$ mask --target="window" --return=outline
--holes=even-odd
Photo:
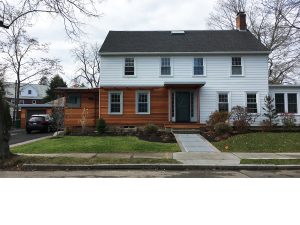
[[[148,91],[137,91],[136,94],[136,113],[141,114],[149,114],[150,112],[150,92]]]
[[[19,104],[24,104],[24,100],[19,100]]]
[[[250,95],[248,92],[247,97],[247,111],[250,113],[257,113],[257,97],[255,93],[251,93]]]
[[[135,74],[134,62],[134,58],[125,58],[125,76],[134,76]]]
[[[242,75],[242,62],[241,57],[232,57],[232,75]]]
[[[80,108],[80,97],[81,99],[80,95],[76,94],[70,94],[69,96],[68,94],[67,101],[67,106],[71,108]]]
[[[36,104],[36,100],[32,100],[32,104]]]
[[[229,110],[229,104],[228,97],[228,93],[219,93],[218,97],[219,99],[218,108],[219,106],[219,111],[221,112],[225,111],[223,112],[228,112]]]
[[[123,93],[121,92],[110,92],[109,95],[109,113],[112,114],[122,114],[123,112]]]
[[[297,113],[298,109],[297,111],[297,94],[295,93],[291,94],[288,94],[288,113]]]
[[[161,75],[171,75],[171,65],[170,58],[161,58]]]
[[[275,96],[275,104],[276,112],[279,113],[284,113],[285,111],[285,101],[284,94],[282,93],[276,93]]]
[[[28,94],[31,95],[32,94],[32,90],[28,90]]]
[[[194,58],[194,75],[196,76],[200,75],[204,75],[204,67],[203,58]]]

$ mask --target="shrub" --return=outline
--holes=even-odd
[[[158,128],[159,127],[154,124],[147,124],[144,129],[144,132],[148,134],[152,134],[157,133],[158,129]]]
[[[229,124],[222,122],[218,122],[220,123],[215,124],[214,129],[217,135],[221,135],[229,133],[231,133],[232,129],[230,125],[229,127]]]
[[[238,132],[246,132],[249,128],[252,123],[254,123],[258,115],[249,113],[248,112],[246,107],[238,106],[236,106],[232,108],[230,119],[233,121],[233,125]]]
[[[230,116],[228,112],[222,112],[217,111],[213,112],[209,117],[209,120],[207,121],[207,125],[211,127],[211,128],[215,128],[213,127],[218,123],[226,123],[224,122],[228,121],[229,117]]]
[[[295,123],[296,121],[295,116],[292,114],[288,113],[284,113],[282,117],[282,123],[284,127],[285,128],[289,130],[297,125]]]
[[[98,119],[96,124],[96,128],[99,134],[103,134],[106,130],[107,127],[106,122],[104,119],[100,118],[101,119]]]

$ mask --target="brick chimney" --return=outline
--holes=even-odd
[[[245,12],[239,12],[237,13],[236,22],[236,29],[242,31],[246,31],[247,29],[246,16]]]

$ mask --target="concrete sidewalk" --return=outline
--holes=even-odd
[[[217,152],[221,152],[216,148],[202,136],[198,134],[174,134],[177,141],[183,153],[184,152],[212,152],[210,153]]]

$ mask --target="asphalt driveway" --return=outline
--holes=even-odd
[[[13,129],[11,132],[11,138],[9,143],[10,145],[15,144],[16,144],[27,141],[32,140],[39,138],[53,135],[53,133],[44,133],[37,131],[32,131],[32,133],[28,135],[24,129]]]

